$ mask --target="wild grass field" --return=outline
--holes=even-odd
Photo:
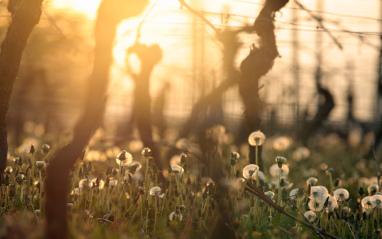
[[[361,141],[359,145],[352,147],[334,134],[318,138],[311,149],[297,145],[288,136],[277,136],[266,138],[260,131],[250,135],[249,142],[256,147],[262,147],[264,168],[259,170],[257,164],[249,164],[247,144],[235,145],[231,136],[223,126],[215,126],[207,131],[207,137],[213,153],[209,159],[201,158],[200,148],[194,139],[181,139],[160,147],[163,154],[175,148],[178,153],[165,159],[168,166],[161,172],[156,167],[151,156],[151,150],[143,146],[141,141],[135,140],[114,147],[96,134],[88,148],[71,173],[71,193],[67,200],[69,234],[71,238],[207,238],[219,235],[218,226],[223,215],[228,233],[225,238],[278,238],[380,238],[382,196],[379,189],[374,158],[363,158],[370,146],[368,142]],[[43,188],[46,166],[49,162],[48,156],[57,149],[43,143],[44,138],[26,138],[23,145],[12,148],[20,154],[9,156],[5,173],[5,182],[1,187],[1,238],[42,238],[44,225],[44,195]],[[165,183],[158,176],[159,172],[164,174]],[[218,175],[219,181],[213,181],[211,175]]]

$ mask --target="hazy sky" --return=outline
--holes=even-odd
[[[330,118],[338,120],[346,115],[347,107],[345,98],[348,87],[353,86],[355,97],[356,117],[361,120],[370,120],[375,117],[376,109],[375,101],[376,89],[378,48],[380,43],[378,35],[381,31],[381,0],[338,0],[336,1],[323,1],[322,15],[325,25],[342,45],[344,49],[340,50],[329,36],[323,31],[319,45],[316,44],[318,24],[303,10],[297,9],[298,24],[293,26],[292,10],[297,7],[290,2],[284,9],[276,15],[276,33],[279,50],[281,57],[276,60],[274,68],[264,79],[265,88],[262,93],[269,109],[276,106],[280,112],[280,117],[294,117],[290,107],[297,101],[287,93],[294,90],[295,82],[293,77],[292,48],[292,32],[297,32],[299,43],[299,65],[300,105],[301,109],[309,108],[314,113],[316,98],[315,94],[314,73],[316,66],[316,59],[317,45],[322,55],[322,66],[324,73],[323,84],[329,87],[335,96],[336,107]],[[173,93],[170,97],[178,98],[174,91],[178,89],[183,90],[193,84],[193,44],[192,30],[193,16],[187,10],[179,8],[180,4],[177,0],[153,0],[151,4],[156,3],[143,28],[141,41],[148,44],[157,43],[161,46],[164,52],[164,57],[152,76],[156,79],[151,90],[154,96],[164,80],[174,81]],[[200,8],[207,12],[206,17],[215,25],[220,28],[226,26],[235,27],[253,23],[254,19],[262,5],[263,0],[209,0],[199,4]],[[128,89],[132,85],[124,69],[125,59],[125,49],[133,43],[136,34],[135,30],[141,18],[135,18],[122,24],[120,28],[115,49],[116,64],[113,69],[114,83],[117,88],[121,84]],[[221,72],[221,53],[219,44],[214,38],[214,33],[209,27],[205,27],[205,55],[203,59],[207,58],[203,72],[205,77],[217,78],[216,84],[221,81],[220,76],[217,72]],[[90,20],[94,19],[99,0],[53,0],[51,5],[56,8],[80,11],[87,14]],[[198,96],[198,91],[189,93],[188,99],[179,100],[172,103],[168,110],[168,115],[181,110],[185,113],[189,112],[191,108],[189,101],[195,100]],[[239,64],[248,52],[250,45],[256,41],[256,35],[242,35],[243,47],[237,60]],[[241,118],[242,108],[233,103],[228,110],[231,114]],[[228,23],[222,23],[220,14],[223,9],[231,14]],[[316,10],[316,1],[308,0],[301,1],[309,9]],[[234,96],[237,92],[233,90],[227,94],[235,101],[240,99]],[[195,6],[196,0],[187,1]],[[312,14],[319,15],[318,11]]]

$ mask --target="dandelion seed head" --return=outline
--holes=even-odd
[[[310,177],[306,182],[308,187],[309,185],[314,186],[317,184],[318,180],[318,179],[314,177]]]
[[[123,166],[127,166],[131,163],[133,158],[131,154],[124,150],[117,156],[116,160],[117,164]]]
[[[283,177],[288,176],[289,172],[289,166],[285,164],[284,163],[280,169],[278,165],[279,164],[273,164],[270,168],[270,173],[272,177],[277,178],[279,177],[279,173],[281,169],[281,176]]]
[[[170,213],[169,218],[170,221],[178,221],[176,220],[182,221],[183,216],[181,215],[183,214],[178,213],[175,211],[174,211]]]
[[[299,193],[299,189],[298,188],[294,188],[296,189],[291,190],[289,195],[292,200],[296,200],[298,197]]]
[[[335,197],[337,201],[344,201],[348,199],[349,199],[349,194],[348,190],[341,188],[337,189],[333,192],[334,199]]]
[[[11,166],[7,166],[5,170],[5,173],[9,175],[10,174],[13,172],[13,168]]]
[[[40,169],[40,171],[45,168],[45,164],[46,165],[44,161],[38,161],[37,160],[36,165],[39,171]]]
[[[324,206],[324,205],[326,198],[322,197],[320,198],[313,198],[309,201],[308,205],[309,209],[313,211],[314,212],[318,212],[323,210]]]
[[[311,193],[310,198],[313,199],[319,199],[324,198],[326,199],[328,195],[328,191],[326,187],[320,186],[312,186],[311,189]]]
[[[250,178],[255,174],[256,176],[256,173],[259,169],[260,168],[256,165],[254,164],[250,164],[248,165],[243,168],[243,177],[248,180],[252,179]]]
[[[382,209],[382,195],[376,194],[372,196],[372,200],[373,200],[376,207],[380,209]]]
[[[375,208],[376,204],[376,203],[372,196],[368,196],[364,197],[361,201],[361,204],[364,209],[365,210],[369,210]]]
[[[270,191],[268,191],[264,193],[268,198],[273,199],[275,195],[274,192]]]
[[[133,174],[138,171],[142,168],[142,166],[139,162],[135,161],[131,162],[127,168],[129,172]]]
[[[184,169],[180,166],[178,165],[171,165],[171,173],[175,175],[180,176],[184,173]]]
[[[116,179],[111,180],[109,182],[109,186],[112,187],[116,186],[118,182]]]
[[[326,210],[326,212],[330,213],[334,211],[334,210],[339,208],[339,206],[338,206],[336,198],[332,197],[333,196],[328,196],[326,200],[328,200]]]
[[[84,190],[85,190],[89,189],[90,185],[90,183],[88,179],[86,178],[82,179],[79,181],[79,189]]]
[[[304,214],[304,215],[308,220],[309,222],[313,223],[316,219],[316,214],[312,211],[306,211]]]
[[[252,146],[260,146],[264,143],[266,138],[264,134],[260,131],[254,131],[256,132],[252,132],[249,136],[248,139],[248,143]]]
[[[368,190],[369,195],[373,195],[377,192],[379,191],[379,187],[378,184],[372,184],[374,185],[370,185],[367,190]]]
[[[162,190],[159,186],[155,186],[151,188],[150,191],[150,195],[154,197],[163,198],[164,196],[164,194],[162,194]]]

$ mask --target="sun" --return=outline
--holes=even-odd
[[[68,9],[80,12],[86,15],[90,18],[95,18],[97,9],[101,1],[102,0],[53,0],[51,3],[54,8]]]

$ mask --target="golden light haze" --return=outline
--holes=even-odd
[[[315,90],[314,74],[316,67],[316,51],[323,52],[322,67],[324,74],[322,83],[332,89],[337,105],[331,115],[331,119],[339,120],[344,118],[347,111],[345,94],[350,87],[354,89],[356,118],[367,121],[374,119],[376,115],[376,92],[378,48],[381,44],[377,33],[381,32],[380,16],[381,0],[342,0],[340,1],[323,1],[323,17],[325,25],[342,45],[344,50],[339,49],[325,32],[321,33],[322,39],[317,50],[317,24],[305,11],[297,10],[298,25],[291,24],[293,18],[291,14],[294,7],[291,1],[276,17],[276,29],[277,41],[281,57],[276,60],[274,68],[263,80],[265,86],[261,93],[269,109],[277,107],[281,119],[291,117],[291,105],[296,103],[294,98],[285,96],[285,92],[291,90],[295,85],[293,73],[292,56],[292,34],[296,30],[299,43],[298,57],[300,66],[299,75],[299,103],[303,109],[309,108],[309,112],[314,112],[316,103]],[[157,43],[163,49],[164,57],[153,73],[151,89],[153,97],[165,80],[172,83],[170,104],[167,110],[167,114],[189,113],[193,102],[200,96],[199,83],[195,79],[209,79],[204,83],[208,90],[222,80],[221,45],[214,39],[215,33],[201,22],[197,19],[198,30],[205,32],[196,36],[199,42],[204,39],[204,50],[198,49],[198,54],[204,54],[204,67],[196,72],[193,66],[193,52],[195,45],[193,38],[193,28],[194,16],[185,9],[181,9],[178,0],[152,0],[151,4],[156,3],[142,28],[141,42],[148,44]],[[203,1],[189,0],[188,3],[197,8],[205,10],[205,17],[220,29],[229,26],[234,29],[245,24],[252,24],[263,2],[262,0],[215,0]],[[137,26],[143,17],[138,17],[120,24],[114,52],[115,62],[112,71],[113,81],[110,88],[131,90],[132,84],[125,68],[125,50],[134,43]],[[95,18],[96,10],[100,0],[54,0],[51,7],[78,11],[86,14],[90,20]],[[235,89],[226,93],[235,99],[226,104],[229,113],[238,119],[242,115],[239,97]],[[257,38],[254,34],[241,35],[243,45],[235,62],[239,64]],[[189,89],[181,103],[172,99],[177,99],[176,92]],[[311,10],[316,10],[316,1],[303,0],[302,3]],[[231,14],[227,23],[221,22],[221,14],[223,10]],[[134,59],[130,59],[131,64],[134,65]],[[210,79],[215,79],[213,84]]]

